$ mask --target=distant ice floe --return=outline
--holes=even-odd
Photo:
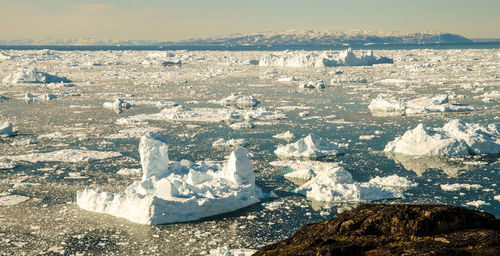
[[[117,173],[118,175],[127,176],[137,176],[142,175],[142,169],[138,168],[121,168]]]
[[[482,200],[477,200],[475,201],[470,201],[465,203],[464,205],[467,206],[472,206],[478,208],[484,206],[488,206],[492,204],[486,202]]]
[[[483,154],[495,154],[500,153],[500,133],[495,124],[490,124],[487,126],[471,123],[465,123],[456,119],[448,122],[441,128],[428,128],[420,124],[415,128],[404,133],[401,137],[397,137],[394,141],[389,142],[383,151],[413,155],[439,156],[454,155]]]
[[[111,102],[105,102],[103,105],[104,108],[112,109],[114,110],[118,110],[127,109],[132,107],[132,104],[129,103],[123,100],[123,99],[118,98]]]
[[[334,156],[343,153],[343,150],[339,148],[338,144],[331,142],[329,142],[315,135],[310,134],[306,137],[301,139],[296,142],[285,145],[278,146],[278,148],[274,151],[277,156],[281,158],[319,158],[329,156]]]
[[[401,99],[397,99],[393,96],[379,95],[374,99],[371,102],[368,107],[371,112],[374,116],[390,116],[413,115],[448,112],[463,112],[474,111],[474,107],[460,106],[449,103],[448,96],[443,94],[430,97],[422,97],[408,101],[405,101]]]
[[[251,129],[255,127],[256,126],[252,123],[248,122],[238,122],[230,125],[230,128],[237,130],[246,129]]]
[[[477,184],[461,184],[455,183],[457,184],[441,184],[440,186],[442,190],[447,191],[451,191],[468,190],[481,189],[482,187],[481,185]]]
[[[9,122],[2,122],[4,123],[0,123],[0,138],[3,137],[10,137],[15,136],[17,135],[17,131],[14,128],[13,124]]]
[[[198,122],[221,122],[225,121],[232,122],[244,121],[261,120],[272,120],[285,119],[286,117],[283,113],[276,111],[270,111],[264,108],[251,109],[251,110],[219,108],[194,108],[192,109],[181,106],[177,106],[177,107],[165,109],[158,113],[152,114],[142,114],[116,120],[118,124],[141,124],[148,120],[166,120],[175,121]]]
[[[212,147],[223,147],[227,148],[238,147],[245,147],[249,145],[251,143],[244,139],[232,139],[226,140],[223,138],[221,138],[212,143]]]
[[[277,54],[270,54],[262,57],[259,63],[259,66],[289,67],[316,68],[332,66],[371,66],[375,64],[388,63],[395,63],[392,59],[384,57],[378,57],[374,56],[372,51],[362,52],[359,57],[354,54],[351,48],[347,49],[347,50],[339,52],[328,51],[322,52],[289,51],[284,51]]]
[[[219,104],[219,105],[231,107],[244,108],[253,107],[259,104],[260,102],[253,96],[248,96],[242,95],[238,93],[232,93],[231,95],[223,99],[216,101],[208,101],[211,103]]]
[[[58,96],[54,94],[47,93],[39,95],[35,95],[31,93],[27,93],[25,96],[25,101],[29,102],[30,101],[38,100],[47,101],[54,100],[58,98]]]
[[[86,210],[109,214],[114,216],[121,217],[140,224],[159,224],[192,221],[205,217],[233,211],[259,202],[263,192],[255,184],[255,177],[252,169],[253,165],[248,156],[248,150],[241,148],[234,150],[224,166],[214,161],[205,161],[194,163],[187,160],[175,162],[169,166],[168,145],[152,133],[142,137],[139,148],[143,173],[142,181],[136,181],[123,192],[119,193],[104,192],[99,189],[93,189],[88,187],[83,191],[77,193],[77,203],[79,207]]]
[[[315,81],[307,81],[299,83],[299,89],[314,89],[318,90],[319,89],[323,89],[326,87],[324,81],[322,80],[317,80]]]
[[[62,76],[52,75],[47,73],[38,71],[35,69],[22,69],[10,74],[1,81],[5,84],[9,84],[32,83],[45,83],[43,84],[52,83],[68,83],[72,81],[67,78]]]
[[[106,151],[82,150],[78,149],[64,149],[61,150],[43,153],[33,153],[25,155],[3,156],[0,157],[0,160],[20,161],[33,162],[52,162],[50,161],[59,162],[69,162],[73,163],[80,162],[86,162],[91,161],[102,160],[110,158],[121,157],[122,155],[120,152]]]
[[[295,135],[289,131],[284,132],[279,134],[274,135],[273,138],[287,140],[291,140],[295,139]]]
[[[487,92],[482,95],[481,94],[482,100],[482,101],[486,103],[491,102],[500,101],[500,90],[497,90],[493,91]]]
[[[349,202],[368,201],[403,197],[402,190],[419,185],[397,175],[393,175],[385,177],[376,177],[367,182],[360,182],[354,181],[350,173],[337,163],[333,163],[313,161],[277,161],[270,164],[277,165],[288,166],[295,171],[285,174],[285,178],[293,180],[302,179],[307,181],[298,187],[295,191],[317,201],[330,202]]]

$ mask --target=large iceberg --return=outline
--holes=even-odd
[[[482,126],[478,124],[466,123],[456,119],[448,122],[441,128],[428,128],[420,124],[415,128],[404,133],[401,137],[397,137],[394,141],[389,142],[385,147],[384,151],[399,153],[410,155],[425,155],[429,156],[448,155],[488,154],[495,154],[500,153],[500,133],[495,124],[490,124],[487,126]]]
[[[375,64],[388,63],[393,63],[392,59],[384,57],[378,57],[374,56],[372,51],[368,51],[367,53],[362,53],[359,57],[354,54],[351,48],[347,49],[347,50],[339,52],[332,52],[330,51],[322,52],[288,51],[281,52],[279,55],[271,54],[262,57],[259,63],[260,66],[292,67],[297,67],[314,68],[332,66],[370,66]]]
[[[36,69],[28,69],[22,70],[22,69],[9,75],[1,81],[5,84],[31,83],[57,83],[61,82],[65,83],[72,82],[68,78],[49,74],[44,72],[37,71]]]
[[[192,221],[205,217],[233,211],[259,202],[263,192],[255,185],[255,177],[252,169],[253,165],[248,156],[248,150],[241,148],[234,150],[224,166],[214,161],[206,161],[195,163],[185,160],[169,165],[168,150],[168,145],[152,133],[142,137],[139,148],[143,173],[142,180],[133,182],[124,192],[118,193],[105,192],[87,187],[84,191],[77,193],[77,203],[80,208],[91,211],[110,214],[118,217],[122,217],[134,222],[144,224],[159,224]]]
[[[337,155],[343,153],[338,144],[331,142],[329,142],[315,135],[309,135],[306,137],[301,139],[296,142],[285,145],[279,146],[275,151],[276,155],[281,158],[318,158]]]

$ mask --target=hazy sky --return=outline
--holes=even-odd
[[[0,0],[0,39],[32,39],[92,37],[116,39],[146,39],[166,41],[229,34],[294,29],[371,29],[387,31],[396,31],[419,32],[432,31],[456,33],[472,38],[481,37],[500,38],[500,0],[337,0],[152,0],[103,0],[99,1],[57,0]]]

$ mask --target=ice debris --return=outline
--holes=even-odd
[[[105,102],[103,105],[104,108],[120,110],[125,109],[127,109],[133,106],[129,103],[124,101],[123,99],[118,98],[111,102]]]
[[[223,246],[225,247],[218,247],[220,248],[210,250],[209,256],[250,256],[254,254],[258,250],[248,249],[232,249],[228,246]]]
[[[309,135],[301,139],[296,142],[285,145],[281,145],[274,151],[277,156],[281,158],[318,158],[337,155],[343,153],[338,144],[331,142],[329,142],[315,135]]]
[[[19,70],[9,75],[2,80],[3,84],[8,84],[31,83],[57,83],[61,82],[65,83],[72,82],[65,77],[53,75],[46,73],[38,71],[35,69],[26,69],[24,70]]]
[[[251,129],[255,127],[256,126],[252,123],[248,122],[238,122],[230,125],[231,128],[236,130],[247,129]]]
[[[386,146],[384,150],[385,151],[410,155],[425,155],[429,156],[440,155],[457,155],[480,154],[495,154],[500,153],[500,133],[495,124],[490,124],[487,126],[471,123],[465,123],[459,120],[455,119],[445,124],[442,128],[427,128],[420,124],[415,128],[406,132],[401,136],[390,142]]]
[[[457,184],[441,184],[440,186],[442,190],[447,191],[453,191],[466,190],[477,189],[481,189],[482,187],[481,185],[477,184],[461,184],[455,183]]]
[[[21,203],[30,199],[30,198],[25,196],[19,195],[8,195],[6,196],[1,196],[0,199],[0,206],[12,206],[17,205]]]
[[[289,131],[284,132],[279,134],[274,135],[273,138],[287,140],[291,140],[295,139],[295,135]]]
[[[306,81],[299,84],[299,89],[323,89],[325,88],[325,84],[324,84],[323,80],[317,80],[315,81]]]
[[[223,138],[221,138],[212,143],[212,147],[245,147],[249,145],[250,144],[247,140],[243,139],[232,139],[226,140]]]
[[[263,192],[255,185],[255,177],[252,169],[253,165],[248,156],[248,150],[241,148],[234,150],[224,166],[214,161],[205,161],[194,163],[187,160],[175,162],[169,166],[168,147],[166,143],[152,133],[142,137],[139,147],[143,172],[142,181],[136,181],[123,192],[119,193],[104,192],[99,189],[93,189],[88,187],[83,191],[77,193],[77,203],[80,208],[91,211],[110,214],[118,217],[122,217],[134,222],[144,224],[157,224],[192,221],[205,217],[233,211],[250,205],[259,202]]]

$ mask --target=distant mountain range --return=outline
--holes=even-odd
[[[118,40],[87,38],[72,39],[24,40],[0,40],[0,45],[77,45],[100,46],[116,45],[127,46],[153,46],[157,45],[174,46],[245,46],[249,45],[258,46],[263,46],[324,45],[359,44],[409,44],[432,43],[467,43],[473,41],[460,35],[448,33],[413,33],[395,32],[365,31],[359,30],[346,32],[333,30],[315,31],[317,30],[291,30],[283,32],[272,32],[245,34],[234,34],[222,37],[214,37],[163,42],[147,40]]]

